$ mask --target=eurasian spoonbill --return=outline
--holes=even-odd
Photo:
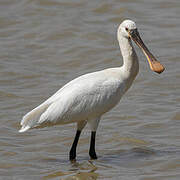
[[[159,73],[163,72],[164,68],[155,58],[150,52],[145,45],[141,39],[136,26],[135,22],[128,20],[124,20],[120,25],[118,29],[117,36],[119,42],[120,48],[123,58],[123,65],[120,67],[106,69],[99,71],[83,75],[71,81],[58,90],[57,92],[44,102],[24,116],[21,122],[21,128],[18,132],[24,132],[31,128],[36,127],[41,127],[52,125],[60,124],[77,123],[77,129],[75,137],[69,155],[70,160],[76,160],[76,149],[81,132],[87,123],[90,125],[91,133],[91,138],[90,145],[89,154],[92,159],[98,159],[95,150],[95,143],[96,131],[100,120],[102,115],[112,109],[120,100],[123,94],[128,90],[135,78],[138,73],[139,69],[139,65],[138,58],[132,44],[132,40],[140,47],[147,58],[151,69],[155,72]]]

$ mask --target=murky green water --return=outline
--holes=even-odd
[[[113,0],[109,1],[63,0],[0,0],[0,7],[0,118],[0,179],[9,180],[64,179],[68,180],[81,179],[104,179],[141,180],[179,180],[180,176],[180,91],[180,62],[180,20],[180,0],[154,0],[150,1],[144,0]],[[18,134],[19,123],[23,115],[45,100],[67,82],[82,74],[102,69],[121,65],[122,61],[116,37],[116,31],[119,24],[127,17],[137,22],[141,36],[148,46],[160,61],[166,66],[166,71],[160,75],[151,72],[143,54],[136,47],[140,62],[140,72],[133,85],[119,105],[102,118],[97,134],[97,153],[100,158],[96,161],[89,161],[88,153],[90,133],[88,127],[83,131],[78,148],[78,162],[72,165],[68,160],[68,154],[75,132],[75,125],[70,125],[31,130],[23,134]]]

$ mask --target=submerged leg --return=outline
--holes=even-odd
[[[97,159],[97,156],[95,150],[95,141],[96,135],[96,131],[92,131],[91,134],[91,140],[90,145],[89,154],[92,160],[93,159]]]
[[[71,160],[71,161],[76,159],[76,149],[78,142],[81,132],[80,130],[77,130],[76,133],[73,144],[72,145],[69,155],[69,160]]]
[[[77,129],[75,137],[70,151],[69,156],[69,160],[73,161],[74,160],[76,159],[76,150],[80,135],[82,130],[85,126],[87,122],[85,121],[81,121],[77,123]]]
[[[97,156],[95,150],[95,144],[96,132],[100,119],[100,117],[93,119],[89,119],[88,123],[89,123],[91,130],[91,136],[90,145],[89,154],[92,160],[93,159],[97,159]]]

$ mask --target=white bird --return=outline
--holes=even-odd
[[[100,120],[102,115],[112,109],[120,100],[123,94],[128,90],[135,78],[138,73],[139,69],[139,65],[138,58],[132,44],[131,40],[133,40],[142,50],[146,56],[149,63],[151,69],[157,73],[161,73],[164,69],[164,68],[155,58],[146,47],[141,39],[137,30],[135,22],[128,20],[124,20],[120,25],[118,29],[117,36],[119,42],[120,48],[123,58],[123,65],[120,67],[106,69],[99,71],[83,75],[71,81],[65,85],[60,89],[52,96],[43,103],[28,113],[24,116],[21,122],[21,128],[18,132],[24,132],[31,128],[36,127],[42,127],[59,124],[77,123],[77,129],[75,137],[69,155],[70,160],[76,160],[76,149],[79,138],[82,130],[88,122],[90,126],[91,132],[91,139],[89,153],[91,159],[97,159],[95,148],[95,141],[96,131]]]

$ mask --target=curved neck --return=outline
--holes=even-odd
[[[123,57],[123,64],[122,68],[124,72],[124,76],[125,75],[129,77],[134,77],[133,79],[135,78],[139,70],[139,65],[138,58],[134,49],[131,41],[130,38],[123,37],[121,34],[118,34],[118,37],[120,49]]]

